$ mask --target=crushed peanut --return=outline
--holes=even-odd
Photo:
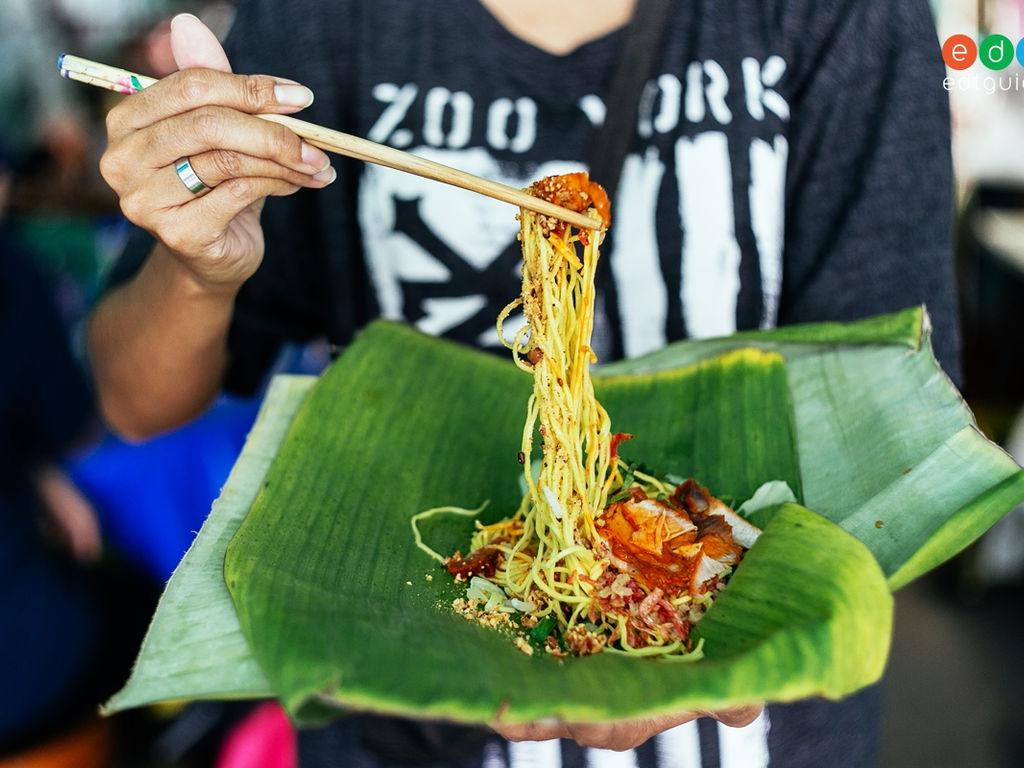
[[[528,656],[532,656],[534,652],[533,646],[521,636],[517,636],[515,639],[515,644],[517,648]]]
[[[508,613],[496,609],[489,612],[482,610],[479,606],[477,601],[464,598],[456,598],[452,603],[452,607],[456,613],[469,621],[475,622],[492,629],[500,627],[512,627],[512,622]]]
[[[601,652],[607,644],[607,637],[595,634],[587,630],[585,626],[577,624],[565,632],[563,636],[567,648],[575,655],[581,656],[590,655]]]

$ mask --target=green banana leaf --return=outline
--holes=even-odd
[[[984,437],[964,401],[936,361],[930,343],[930,322],[923,307],[847,325],[833,323],[790,327],[767,332],[739,334],[731,338],[679,343],[639,359],[603,367],[605,374],[629,375],[672,369],[723,351],[751,345],[781,353],[787,360],[787,372],[794,404],[804,504],[854,534],[872,551],[895,590],[962,551],[1024,498],[1024,472],[1008,455]]]
[[[530,384],[507,364],[384,324],[370,328],[317,387],[283,443],[284,429],[311,386],[308,379],[276,381],[247,447],[197,540],[169,584],[131,680],[108,707],[116,709],[172,698],[280,696],[300,720],[322,715],[324,703],[475,721],[493,719],[497,704],[507,704],[506,718],[525,719],[554,713],[578,719],[604,719],[692,706],[713,706],[756,698],[785,700],[817,693],[838,697],[879,677],[886,656],[891,608],[878,565],[895,588],[962,549],[1024,497],[1024,472],[977,432],[969,413],[931,356],[925,313],[913,310],[856,324],[824,324],[675,345],[645,358],[602,368],[599,387],[618,428],[639,434],[628,455],[665,471],[696,475],[722,495],[741,500],[766,479],[787,479],[803,502],[824,518],[792,504],[770,517],[766,531],[699,628],[706,641],[706,659],[692,664],[641,661],[610,655],[562,662],[520,655],[506,639],[451,616],[434,596],[449,586],[443,577],[425,581],[432,564],[410,545],[407,527],[393,538],[378,535],[430,502],[474,505],[489,496],[492,517],[505,513],[518,500],[512,473],[475,461],[477,452],[500,463],[518,448],[493,445],[520,414]],[[422,465],[382,473],[395,432],[411,436],[442,474],[395,510],[374,503],[377,491],[423,481]],[[362,383],[366,408],[354,410],[352,424],[323,430],[331,450],[305,442],[317,429],[333,372],[347,366],[345,379]],[[421,374],[390,422],[359,421],[382,402],[405,370],[442,357],[434,383],[448,398],[430,414]],[[299,493],[335,500],[369,471],[379,470],[368,496],[332,517],[310,509]],[[223,582],[223,554],[265,476],[268,482],[230,552],[228,574],[246,629],[244,634]],[[464,546],[464,527],[439,524],[426,533],[441,549]],[[410,662],[435,627],[441,627],[440,646]],[[348,437],[350,464],[337,464],[335,450]],[[468,446],[461,431],[468,410],[476,437]],[[502,680],[520,683],[519,691],[495,698]],[[458,658],[458,670],[447,683],[436,674]],[[874,557],[826,519],[831,519],[863,541]],[[468,673],[491,683],[467,691]],[[779,353],[786,359],[752,355],[750,347]],[[471,376],[451,361],[465,356]],[[374,368],[372,346],[387,363]],[[362,614],[333,624],[351,608]],[[552,682],[569,693],[552,698]],[[360,537],[360,546],[336,545]],[[270,475],[266,467],[281,448]],[[448,644],[460,637],[457,655]],[[604,694],[613,680],[616,696]]]
[[[557,660],[549,656],[527,657],[506,638],[455,615],[449,604],[465,590],[412,544],[409,514],[446,503],[474,507],[490,499],[488,521],[509,514],[518,506],[519,453],[524,403],[533,382],[509,363],[390,324],[373,326],[322,378],[303,405],[227,555],[225,573],[244,633],[278,697],[296,717],[311,700],[411,716],[428,716],[468,722],[520,721],[556,716],[568,720],[604,720],[818,694],[841,696],[877,679],[883,668],[890,632],[892,601],[878,566],[861,543],[821,517],[800,508],[786,509],[774,518],[701,628],[708,659],[690,664],[645,660],[607,653],[594,658]],[[748,498],[764,481],[781,479],[800,489],[792,411],[784,360],[776,353],[741,348],[679,370],[604,379],[597,390],[616,427],[636,434],[629,451],[651,464],[698,477],[727,498]],[[431,527],[431,541],[443,552],[465,546],[473,525],[456,517]]]

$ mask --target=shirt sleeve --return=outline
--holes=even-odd
[[[933,341],[939,361],[954,380],[959,380],[959,338],[953,264],[953,190],[948,93],[943,88],[944,71],[934,24],[926,0],[846,0],[808,6],[831,9],[810,29],[792,31],[801,41],[803,67],[787,89],[794,96],[787,195],[784,283],[779,322],[792,323],[825,320],[850,320],[925,303],[934,325]]]

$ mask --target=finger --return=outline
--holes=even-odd
[[[202,108],[166,119],[155,125],[132,134],[119,143],[115,154],[120,158],[132,158],[124,163],[141,164],[153,170],[162,168],[179,160],[213,150],[227,150],[270,160],[302,173],[315,173],[323,170],[328,161],[327,155],[320,150],[306,143],[286,127],[226,108],[214,106]]]
[[[95,513],[91,506],[83,499],[79,498],[74,503],[76,508],[68,510],[62,517],[69,539],[69,545],[72,553],[79,562],[86,563],[93,563],[99,560],[102,553],[102,537]]]
[[[67,476],[56,470],[44,470],[39,479],[39,489],[54,520],[67,542],[68,547],[77,560],[84,563],[92,563],[99,559],[102,551],[102,537],[98,520],[94,509],[91,504]]]
[[[192,221],[203,221],[203,231],[222,231],[240,213],[255,203],[269,196],[286,196],[298,191],[299,187],[279,179],[265,178],[238,178],[226,181],[195,201],[194,206],[194,218],[190,216]],[[181,249],[180,252],[199,252],[203,243],[190,243],[194,247]],[[180,250],[170,243],[165,243],[174,250]]]
[[[304,143],[301,151],[304,165],[318,170],[312,174],[298,171],[271,160],[228,150],[214,150],[189,157],[192,168],[207,186],[214,187],[231,178],[254,177],[278,178],[297,185],[306,186],[324,185],[334,178],[333,169],[326,155],[314,147]]]
[[[566,725],[557,721],[542,721],[522,724],[494,724],[493,729],[506,740],[515,742],[526,741],[544,741],[571,737]]]
[[[124,100],[107,114],[107,132],[112,141],[128,134],[172,117],[206,106],[220,106],[247,113],[291,113],[306,107],[313,102],[313,92],[301,84],[265,75],[238,75],[207,69],[192,68],[177,72]]]
[[[676,715],[652,717],[634,721],[616,722],[605,724],[567,724],[571,737],[583,746],[619,751],[631,749],[641,745],[657,734],[696,719],[699,715],[693,711]]]
[[[636,743],[641,743],[646,740],[646,729],[641,735],[638,723],[596,725],[595,724],[568,724],[569,737],[583,747],[616,751],[623,751],[631,748]]]
[[[230,73],[232,69],[225,52],[214,33],[193,14],[184,13],[176,15],[170,22],[170,39],[172,52],[178,69],[201,68],[217,70]]]
[[[213,188],[231,179],[251,177],[279,179],[297,187],[322,188],[333,182],[337,175],[335,170],[328,162],[323,169],[314,174],[302,173],[265,159],[225,150],[216,150],[192,156],[188,159],[194,172],[207,187]],[[156,210],[185,205],[197,197],[187,188],[178,175],[175,166],[168,166],[159,171],[151,183],[147,184],[144,192],[140,190],[140,202],[147,210]]]
[[[744,727],[750,724],[760,716],[763,711],[763,705],[751,705],[710,713],[710,716],[725,725],[732,727]]]
[[[164,118],[206,104],[216,103],[250,112],[294,112],[311,103],[314,97],[309,90],[291,80],[264,76],[234,76],[225,52],[216,37],[198,18],[191,14],[179,14],[171,21],[171,41],[172,53],[181,72],[164,79],[120,104],[108,113],[107,124],[110,137],[114,139]]]

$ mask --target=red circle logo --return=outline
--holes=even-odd
[[[942,48],[943,59],[949,68],[955,70],[965,70],[975,63],[978,57],[978,47],[976,43],[971,37],[961,34],[956,34],[947,39]]]

